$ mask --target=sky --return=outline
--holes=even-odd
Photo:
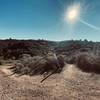
[[[83,40],[85,39],[95,41],[100,41],[100,1],[98,0],[0,0],[0,39],[6,39],[10,38],[17,39],[41,39],[57,41],[68,40],[72,39],[77,40],[81,39]],[[79,21],[77,21],[74,25],[70,25],[64,18],[66,12],[68,7],[74,3],[76,3],[74,4],[80,3],[82,9],[81,12],[80,18],[84,21],[89,24],[89,25],[87,25]],[[94,26],[98,28],[98,29],[92,28],[94,27],[89,27],[90,24]]]

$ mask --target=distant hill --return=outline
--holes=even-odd
[[[0,55],[4,57],[5,59],[10,58],[16,58],[14,59],[20,58],[18,57],[22,54],[30,54],[31,56],[42,55],[40,56],[44,55],[44,52],[45,54],[48,50],[49,49],[48,42],[43,40],[16,40],[10,39],[8,40],[0,40]]]
[[[80,52],[92,52],[97,55],[100,55],[100,42],[95,42],[84,40],[85,41],[77,40],[68,40],[70,41],[65,41],[59,42],[59,44],[56,48],[56,50],[58,54],[61,53],[65,55],[70,56],[72,54],[74,54]]]
[[[5,59],[17,59],[23,54],[28,54],[32,56],[34,56],[38,55],[42,56],[46,54],[52,49],[54,50],[54,53],[55,51],[57,55],[61,54],[66,56],[70,56],[76,54],[74,53],[83,52],[92,52],[96,54],[96,55],[100,55],[100,42],[95,42],[84,40],[85,41],[77,40],[62,41],[60,42],[51,41],[41,40],[21,40],[11,39],[7,39],[5,40],[0,40],[0,56],[4,58]]]

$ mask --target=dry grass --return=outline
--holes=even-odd
[[[38,56],[30,57],[25,58],[25,57],[20,60],[20,61],[15,64],[16,65],[10,68],[14,74],[25,75],[38,75],[51,72],[56,71],[54,70],[59,69],[54,73],[60,73],[64,66],[64,60],[60,57],[59,56],[57,61],[53,56],[48,55],[50,56],[42,57]]]
[[[87,72],[98,73],[99,75],[100,71],[100,58],[93,54],[89,53],[81,53],[77,55],[76,60],[76,64],[78,68],[85,72]]]
[[[69,56],[68,64],[75,64],[77,68],[79,68],[81,71],[91,73],[95,73],[100,74],[100,57],[95,55],[96,54],[94,54],[90,52],[82,52],[84,53],[80,52],[79,53],[74,55],[70,57]]]
[[[0,73],[0,100],[99,100],[100,96],[100,75],[95,75],[91,77],[91,74],[89,73],[85,73],[78,69],[73,65],[66,65],[65,68],[62,73],[58,74],[55,74],[48,78],[45,82],[41,83],[40,84],[40,79],[41,81],[42,77],[41,75],[37,75],[32,77],[25,75],[18,77],[14,76],[4,77],[6,73],[1,73],[1,70]]]

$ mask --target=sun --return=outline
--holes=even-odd
[[[73,23],[74,22],[79,18],[80,14],[80,5],[79,4],[75,4],[70,6],[69,6],[65,15],[65,19],[69,22]]]
[[[68,18],[69,20],[73,20],[77,18],[78,14],[78,11],[76,9],[72,9],[72,10],[68,12]]]

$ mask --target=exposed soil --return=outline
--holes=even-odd
[[[40,83],[40,82],[43,77],[44,76],[32,76],[34,77],[26,76],[22,76],[18,77],[17,75],[11,75],[10,77],[10,74],[13,74],[7,69],[8,65],[7,67],[3,66],[0,69],[0,100],[99,100],[100,98],[100,75],[93,74],[89,74],[82,72],[79,70],[73,65],[66,65],[66,66],[61,74],[56,74],[51,76],[46,80],[42,83]]]

